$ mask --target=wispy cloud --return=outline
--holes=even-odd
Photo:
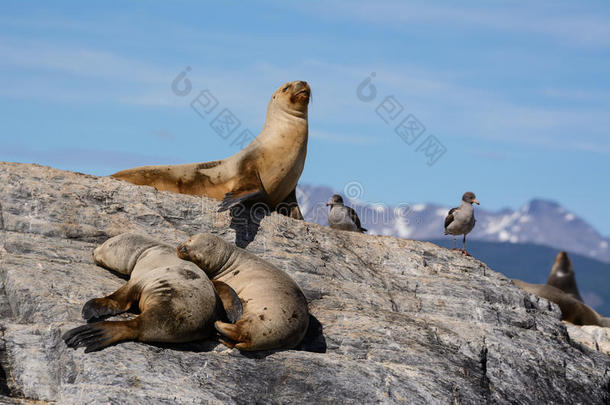
[[[610,92],[599,90],[589,90],[569,88],[544,88],[541,92],[542,95],[551,99],[574,102],[603,102],[610,103]]]
[[[91,167],[97,168],[97,174],[109,174],[122,169],[144,165],[167,164],[181,163],[176,157],[146,155],[132,152],[127,152],[115,150],[105,150],[81,148],[58,148],[50,150],[41,150],[24,145],[3,145],[2,153],[5,160],[12,160],[25,163],[36,163],[60,168]]]
[[[379,139],[372,136],[354,135],[350,135],[327,132],[316,130],[312,130],[310,133],[310,137],[316,139],[328,142],[335,143],[343,144],[360,145],[369,145],[379,143]]]
[[[543,146],[550,149],[573,149],[608,154],[606,128],[610,128],[610,117],[603,101],[584,106],[571,104],[560,106],[554,106],[540,101],[533,105],[531,95],[522,100],[517,97],[508,98],[506,93],[498,93],[486,88],[464,85],[459,73],[420,69],[416,66],[405,65],[399,66],[380,65],[376,69],[375,83],[379,96],[366,111],[355,114],[344,111],[339,117],[350,116],[350,121],[369,124],[375,123],[390,135],[393,129],[385,126],[374,113],[373,109],[386,95],[392,95],[422,121],[429,131],[443,138],[458,136],[500,141],[506,143]],[[311,66],[320,66],[326,73],[325,77],[332,89],[328,94],[340,94],[352,103],[348,106],[353,110],[363,104],[349,97],[359,82],[370,74],[370,67],[332,64],[319,61],[310,61]],[[337,84],[332,84],[333,80],[340,81],[345,85],[346,80],[352,81],[353,89],[339,88]],[[338,112],[338,106],[325,105],[324,110]],[[572,90],[555,89],[568,97]],[[602,96],[603,92],[599,91],[595,94]]]
[[[176,136],[171,132],[167,130],[158,130],[153,132],[154,133],[152,134],[161,139],[170,140],[175,140],[176,138]]]
[[[1,37],[0,42],[0,53],[3,57],[0,61],[0,65],[25,68],[40,71],[57,71],[83,77],[93,77],[109,79],[117,79],[142,83],[158,83],[162,80],[166,82],[172,72],[163,71],[154,66],[115,54],[107,51],[82,47],[68,46],[53,42],[6,37]]]
[[[161,105],[166,106],[177,105],[177,100],[170,94],[169,85],[175,73],[167,69],[101,49],[63,44],[59,42],[8,37],[0,37],[0,68],[10,71],[11,80],[0,88],[0,94],[11,97],[73,102],[115,102],[142,105]]]
[[[324,3],[324,9],[335,17],[342,18],[348,17],[377,24],[401,24],[439,26],[458,26],[462,29],[482,28],[521,34],[537,34],[578,45],[587,46],[610,46],[610,31],[609,16],[598,13],[584,14],[575,13],[572,2],[529,2],[525,8],[523,3],[509,3],[481,2],[481,7],[465,4],[445,3],[388,1],[370,2],[351,1]]]

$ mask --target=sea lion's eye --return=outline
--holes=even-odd
[[[286,92],[286,91],[290,86],[289,85],[285,87],[281,90],[284,92]]]

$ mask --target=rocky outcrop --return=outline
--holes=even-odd
[[[494,403],[607,403],[610,399],[610,357],[570,340],[557,307],[518,289],[509,280],[477,260],[428,243],[337,231],[273,214],[265,218],[248,250],[267,259],[289,273],[306,293],[314,323],[300,349],[246,354],[211,341],[180,345],[149,345],[129,341],[89,355],[67,348],[60,337],[63,332],[82,323],[79,311],[86,300],[110,293],[125,281],[92,263],[92,249],[110,237],[126,231],[140,231],[175,245],[197,232],[212,232],[230,241],[236,240],[227,213],[216,214],[217,201],[163,192],[118,181],[31,165],[0,163],[0,312],[2,316],[0,338],[0,403],[21,403],[24,399],[64,403],[374,403],[444,403],[461,404]]]

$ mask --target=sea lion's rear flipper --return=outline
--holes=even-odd
[[[243,307],[242,303],[234,289],[224,282],[215,280],[216,281],[212,281],[219,297],[228,319],[230,323],[235,323],[242,316],[243,312]]]
[[[227,346],[231,348],[236,347],[240,348],[244,346],[249,344],[249,336],[243,332],[241,325],[240,326],[241,321],[236,324],[231,324],[220,321],[216,321],[214,325],[216,329],[222,336],[219,340]],[[240,347],[237,345],[241,345]]]
[[[282,215],[284,215],[293,218],[293,219],[304,220],[303,216],[298,205],[296,194],[296,189],[294,189],[276,208],[275,206],[275,211]]]
[[[85,347],[85,353],[99,350],[118,342],[128,340],[134,340],[138,337],[137,323],[134,319],[127,321],[107,321],[83,325],[68,331],[62,337],[68,347],[76,349],[79,347]]]

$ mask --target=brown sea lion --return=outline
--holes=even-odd
[[[513,279],[514,284],[520,288],[530,293],[546,299],[558,305],[562,314],[561,319],[577,325],[593,325],[606,327],[610,327],[610,319],[600,315],[591,308],[582,302],[574,298],[568,294],[557,288],[546,284],[532,284]]]
[[[214,324],[217,330],[224,338],[220,341],[229,347],[234,347],[245,351],[279,349],[290,349],[299,344],[306,332],[309,324],[309,318],[306,298],[299,287],[286,273],[266,261],[211,234],[196,234],[178,247],[178,254],[180,258],[191,261],[199,266],[213,280],[222,281],[234,289],[243,304],[243,315],[234,324],[218,321]]]
[[[575,275],[572,263],[565,251],[562,251],[557,255],[552,269],[547,281],[547,284],[558,288],[579,301],[584,302],[579,292],[576,282]]]
[[[202,270],[192,263],[178,258],[173,247],[158,242],[148,236],[132,233],[125,233],[110,239],[96,249],[93,254],[96,264],[129,276],[129,281],[111,295],[90,300],[83,307],[81,316],[88,321],[128,311],[136,303],[139,307],[140,313],[135,319],[120,321],[105,321],[87,324],[68,331],[62,337],[69,347],[77,348],[83,346],[87,352],[98,350],[121,341],[132,340],[144,342],[184,342],[197,340],[209,337],[214,333],[213,323],[224,316],[223,309],[213,284]],[[233,290],[221,282],[216,282],[221,297],[236,308],[228,313],[235,317],[239,317],[241,305]]]
[[[303,219],[296,198],[295,189],[304,167],[307,149],[308,131],[308,105],[310,97],[310,86],[304,81],[287,82],[274,92],[268,106],[264,127],[258,136],[247,146],[236,154],[225,159],[211,162],[176,165],[139,167],[118,172],[113,177],[139,185],[149,185],[158,189],[179,193],[211,197],[223,201],[219,210],[225,210],[238,203],[264,203],[271,209],[298,219]]]

